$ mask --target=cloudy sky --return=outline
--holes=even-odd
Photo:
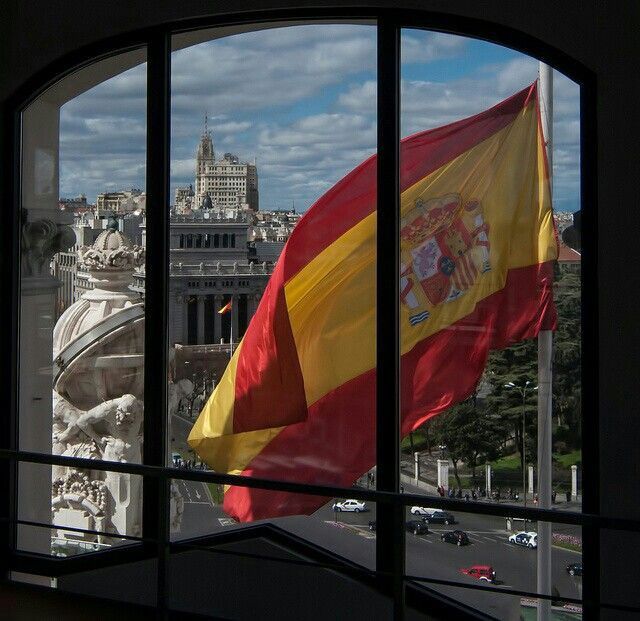
[[[257,160],[261,209],[296,207],[299,212],[307,209],[319,196],[376,149],[376,39],[374,27],[314,25],[267,30],[220,39],[172,53],[172,142],[171,189],[194,182],[194,156],[207,112],[217,155],[230,151],[246,161]],[[402,38],[402,135],[406,135],[469,116],[489,107],[531,83],[537,76],[537,61],[502,47],[456,36],[407,29]],[[144,188],[145,162],[145,66],[139,66],[105,82],[66,104],[61,110],[60,195],[71,197],[84,192],[92,203],[99,192],[134,187]],[[556,71],[554,78],[554,195],[556,211],[575,210],[579,205],[579,88]]]

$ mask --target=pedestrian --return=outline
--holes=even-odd
[[[404,488],[401,484],[400,486],[400,492],[403,493],[404,493]]]
[[[570,502],[571,498],[571,494],[568,490],[566,493],[566,502]]]
[[[538,494],[536,494],[538,493],[534,494],[534,505],[537,505],[538,503]]]
[[[554,489],[552,492],[552,503],[555,503],[556,501],[556,492]]]
[[[466,502],[468,502],[470,497],[468,492],[466,492],[464,496]]]

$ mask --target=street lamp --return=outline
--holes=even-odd
[[[528,380],[520,387],[513,382],[509,382],[504,385],[505,388],[514,389],[518,390],[522,397],[522,459],[523,465],[522,469],[524,508],[526,509],[527,504],[526,481],[526,463],[525,440],[525,413],[526,395],[527,389],[532,382]],[[531,390],[537,390],[539,386],[533,386]]]

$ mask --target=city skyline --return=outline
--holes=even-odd
[[[350,170],[375,151],[376,132],[375,63],[375,30],[367,26],[339,26],[315,25],[254,32],[211,41],[173,53],[171,197],[176,187],[194,183],[196,150],[202,131],[204,115],[207,110],[217,156],[233,151],[243,161],[258,162],[261,207],[268,210],[292,207],[302,212]],[[507,48],[458,36],[407,29],[402,36],[402,136],[445,124],[484,110],[532,82],[537,76],[538,61]],[[61,108],[60,195],[86,194],[91,203],[99,192],[144,186],[145,162],[145,65],[134,68],[94,88]],[[579,208],[579,86],[555,71],[554,98],[554,198],[556,211],[573,211]]]

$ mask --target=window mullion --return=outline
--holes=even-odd
[[[145,375],[144,464],[154,466],[164,466],[167,446],[167,424],[168,316],[169,236],[168,208],[169,203],[170,129],[170,36],[162,31],[151,37],[148,44],[147,87],[146,248],[145,287]],[[163,609],[164,605],[168,544],[168,478],[145,477],[143,497],[143,534],[145,538],[158,540],[158,608]]]
[[[400,425],[399,404],[400,356],[399,312],[399,227],[400,215],[399,186],[399,119],[400,29],[393,20],[381,19],[378,23],[377,102],[378,126],[377,215],[376,349],[377,355],[376,409],[377,490],[399,493]],[[398,503],[389,503],[380,501],[377,510],[377,541],[376,556],[377,570],[389,576],[388,587],[394,598],[394,618],[402,618],[404,608],[403,585],[404,563],[404,507]]]

